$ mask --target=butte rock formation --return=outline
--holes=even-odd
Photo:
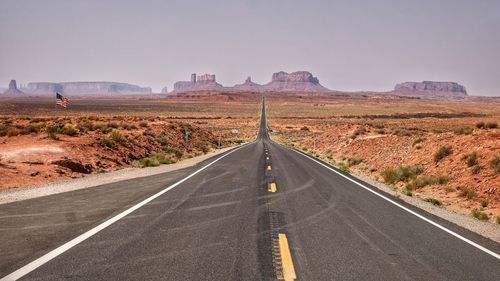
[[[291,73],[287,73],[282,71],[272,74],[272,81],[262,86],[263,90],[268,91],[290,91],[313,92],[326,92],[330,91],[330,90],[322,86],[319,82],[318,78],[313,76],[310,72],[304,71],[299,71]]]
[[[24,93],[17,88],[17,85],[16,80],[11,80],[9,84],[9,88],[2,94],[6,95],[10,95],[8,96],[15,95],[22,95],[26,94]]]
[[[197,76],[195,73],[192,73],[190,81],[179,81],[174,84],[174,92],[196,91],[207,90],[223,90],[224,87],[216,82],[216,76],[213,74],[205,74]]]
[[[237,84],[231,88],[234,90],[237,91],[258,91],[262,90],[262,85],[255,83],[252,81],[250,75],[245,81],[245,82],[241,84]]]

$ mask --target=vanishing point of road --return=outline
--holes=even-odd
[[[129,180],[7,204],[0,204],[0,280],[265,280],[500,280],[500,245],[494,242],[409,205],[314,158],[271,141],[267,131],[265,101],[263,97],[259,132],[256,140],[205,161],[193,167],[158,175]]]

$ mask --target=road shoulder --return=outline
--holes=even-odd
[[[14,202],[35,198],[92,187],[137,178],[145,177],[173,171],[193,166],[209,158],[221,154],[235,147],[227,147],[199,156],[187,159],[173,164],[163,165],[157,167],[139,168],[126,168],[107,173],[89,175],[76,179],[70,179],[47,184],[3,190],[0,191],[0,204],[4,204]]]

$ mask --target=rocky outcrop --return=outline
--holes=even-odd
[[[68,169],[74,172],[88,174],[89,174],[93,171],[93,167],[92,164],[82,164],[81,161],[73,159],[59,159],[61,160],[56,160],[51,163]]]
[[[407,82],[401,83],[396,85],[394,91],[399,94],[409,95],[442,96],[467,96],[467,92],[465,87],[455,82],[448,82],[426,81],[421,82]]]
[[[216,82],[216,76],[213,74],[205,74],[197,76],[192,73],[190,81],[179,81],[174,84],[174,92],[178,93],[182,92],[191,91],[214,90],[223,90],[224,87]]]
[[[11,80],[9,84],[9,88],[2,94],[6,95],[10,95],[8,96],[15,95],[23,95],[24,93],[17,88],[17,85],[16,80]]]
[[[304,71],[299,71],[291,73],[287,73],[283,71],[272,74],[272,80],[269,84],[263,85],[263,90],[268,91],[293,91],[316,92],[326,92],[330,90],[322,86],[319,82],[318,78],[314,77],[310,72]]]
[[[245,82],[241,84],[237,84],[234,86],[233,87],[234,90],[239,91],[258,91],[262,89],[262,85],[255,83],[251,81],[251,77],[249,76],[245,81]]]
[[[40,95],[53,95],[55,92],[71,94],[94,95],[123,94],[151,94],[152,89],[148,87],[142,87],[135,85],[125,83],[111,82],[64,82],[60,83],[42,82],[32,82],[27,85],[26,91],[31,94]]]

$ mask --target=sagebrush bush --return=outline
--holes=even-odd
[[[400,166],[396,168],[384,170],[381,174],[385,182],[390,184],[394,184],[401,181],[405,182],[416,177],[423,172],[423,168],[416,166]]]
[[[495,173],[498,174],[500,173],[500,154],[496,154],[493,159],[490,161],[490,165],[491,165]]]
[[[155,167],[160,165],[161,164],[170,164],[175,162],[170,158],[163,154],[159,153],[153,153],[151,156],[140,160],[139,162],[139,166],[144,167]]]
[[[9,137],[18,136],[20,134],[20,130],[14,127],[11,127],[6,130],[6,135]]]
[[[353,158],[348,158],[347,163],[350,167],[353,166],[360,164],[363,160],[362,158],[352,157]]]
[[[400,136],[400,137],[405,136],[410,136],[414,134],[412,131],[405,129],[396,129],[393,133],[393,135]]]
[[[481,205],[484,209],[485,208],[489,205],[489,201],[488,199],[485,199],[481,200]]]
[[[352,139],[354,139],[360,135],[362,135],[366,133],[367,132],[365,128],[366,127],[358,127],[353,133],[351,136]]]
[[[434,155],[434,160],[437,162],[441,161],[443,159],[448,156],[452,154],[453,152],[452,146],[441,146],[438,150]]]
[[[485,124],[485,128],[491,128],[489,129],[496,128],[498,127],[498,124],[495,122],[489,122]]]
[[[471,174],[475,175],[480,173],[481,169],[481,166],[477,165],[474,165],[471,169]]]
[[[155,153],[150,157],[157,159],[160,164],[170,164],[175,162],[170,158],[163,154],[159,153]]]
[[[473,217],[480,220],[485,221],[489,220],[489,219],[488,215],[484,212],[478,209],[474,208],[471,213]]]
[[[419,138],[415,139],[412,145],[413,147],[417,145],[418,144],[423,143],[421,142],[425,141],[425,138]]]
[[[78,130],[77,129],[73,124],[69,123],[68,123],[63,126],[63,127],[60,131],[60,133],[70,136],[76,136],[78,134]]]
[[[207,143],[199,142],[197,143],[196,143],[195,147],[202,151],[205,154],[209,152],[209,149],[207,145],[205,144]]]
[[[50,138],[54,140],[58,140],[57,134],[58,132],[58,127],[54,126],[48,126],[46,129],[49,139]]]
[[[477,159],[477,152],[473,152],[473,153],[465,155],[464,158],[466,161],[468,167],[471,167],[478,164]]]
[[[442,206],[441,200],[440,202],[438,199],[432,198],[426,198],[425,201],[431,203],[436,206]]]
[[[482,122],[477,122],[476,124],[476,128],[482,129],[485,128],[485,122],[484,122],[480,121]]]
[[[473,199],[476,195],[476,194],[475,190],[474,190],[470,188],[465,188],[461,190],[460,195],[460,196],[465,197],[468,199]]]
[[[110,122],[106,125],[109,127],[115,129],[116,129],[120,126],[115,122]]]
[[[457,128],[453,130],[454,133],[458,135],[468,135],[472,134],[473,130],[472,128],[468,127],[460,127],[462,128]]]
[[[167,143],[167,139],[163,136],[158,136],[156,139],[156,140],[161,146],[165,146]]]
[[[336,164],[337,168],[341,170],[341,171],[348,172],[349,172],[349,167],[346,163],[342,162],[337,162]]]
[[[77,125],[77,129],[80,131],[86,132],[87,131],[94,131],[95,128],[93,123],[89,122],[82,122],[84,123],[80,123]]]
[[[20,133],[24,135],[26,134],[37,133],[40,131],[40,126],[36,125],[38,126],[33,125],[29,125],[25,127],[24,127],[21,131]]]
[[[448,177],[444,176],[422,176],[424,177],[419,177],[414,180],[410,183],[406,185],[406,189],[413,190],[418,189],[424,187],[428,185],[439,184],[444,184],[448,183]]]
[[[103,139],[102,137],[101,144],[104,146],[111,148],[115,148],[115,143],[111,138],[105,137]]]
[[[114,142],[118,143],[123,144],[126,140],[125,136],[122,134],[117,130],[113,130],[110,135],[110,137]]]

